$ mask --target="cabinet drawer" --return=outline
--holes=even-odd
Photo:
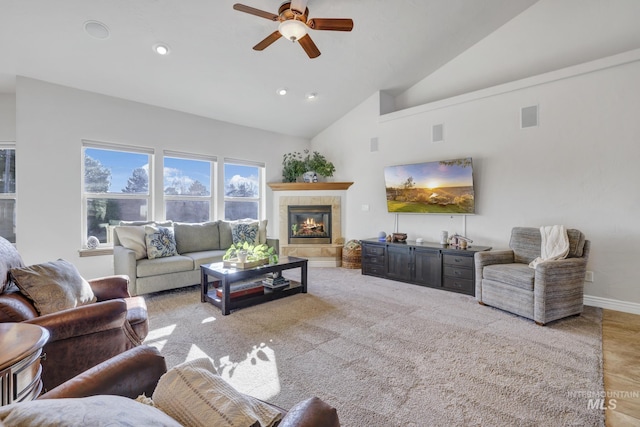
[[[366,245],[362,245],[362,256],[373,257],[383,257],[385,253],[385,247],[383,246],[374,245],[370,245],[364,244]]]
[[[378,264],[363,263],[362,266],[362,274],[369,275],[379,276],[384,277],[386,272],[385,273],[385,268],[383,263],[382,265]]]
[[[444,254],[443,262],[444,264],[453,265],[470,268],[474,268],[474,258],[469,256],[459,256],[447,254]]]
[[[444,276],[444,288],[448,289],[453,290],[471,295],[475,295],[474,285],[474,281],[470,279],[461,279],[450,277]]]
[[[444,272],[445,276],[449,276],[454,278],[465,279],[473,279],[473,270],[466,268],[457,268],[456,266],[444,265]]]

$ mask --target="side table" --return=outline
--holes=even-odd
[[[6,405],[16,402],[32,400],[38,397],[42,390],[42,383],[41,378],[42,368],[40,363],[43,347],[49,339],[49,331],[37,325],[18,323],[0,323],[0,405]]]

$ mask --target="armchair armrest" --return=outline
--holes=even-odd
[[[485,266],[496,264],[509,264],[514,262],[514,252],[511,250],[497,250],[493,251],[483,251],[474,253],[475,275],[475,292],[476,300],[482,303],[482,290],[483,270]]]
[[[495,264],[506,264],[514,262],[514,252],[511,250],[498,250],[494,251],[486,251],[476,252],[474,255],[474,260],[476,268],[490,265]]]
[[[129,279],[129,293],[135,296],[137,272],[137,264],[135,252],[132,250],[119,245],[114,245],[113,250],[114,272],[115,275],[126,275]]]
[[[583,308],[583,295],[587,258],[569,258],[567,259],[545,261],[537,265],[535,269],[534,288],[534,320],[539,324],[545,324],[553,320],[582,312]]]
[[[41,316],[25,322],[35,324],[43,327],[49,331],[50,335],[49,343],[77,336],[87,335],[112,329],[117,329],[122,328],[126,321],[127,309],[127,305],[125,301],[121,299],[117,299],[95,303]]]
[[[116,275],[88,280],[89,283],[98,301],[102,301],[120,298],[127,298],[131,296],[128,289],[129,281],[129,277],[126,275]]]
[[[151,396],[160,377],[166,372],[167,368],[165,359],[155,347],[145,346],[138,346],[113,357],[78,375],[65,382],[39,397],[39,399],[70,398],[76,398],[102,394],[123,396],[131,398],[135,398],[144,393],[147,397]]]

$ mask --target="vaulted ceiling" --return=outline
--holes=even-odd
[[[378,90],[397,94],[418,82],[532,5],[537,0],[308,0],[311,18],[351,18],[354,22],[353,32],[309,30],[322,55],[311,60],[298,44],[281,38],[263,51],[254,51],[252,47],[277,29],[277,22],[233,10],[234,0],[198,0],[186,1],[164,0],[0,0],[0,93],[14,91],[15,76],[19,75],[252,127],[311,138]],[[83,26],[91,19],[105,24],[109,31],[109,38],[101,39],[90,36]],[[278,0],[242,0],[242,4],[275,13],[282,2]],[[171,48],[168,55],[160,56],[151,49],[156,43],[165,43]],[[286,96],[277,95],[276,90],[283,87],[289,89]],[[317,99],[307,101],[305,94],[317,92]]]

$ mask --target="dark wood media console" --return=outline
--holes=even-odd
[[[362,274],[380,277],[435,288],[462,293],[475,297],[475,282],[474,253],[488,250],[492,247],[470,245],[467,249],[459,249],[437,243],[429,242],[417,243],[411,240],[404,243],[396,243],[381,241],[374,239],[366,239],[361,241],[362,249]]]

